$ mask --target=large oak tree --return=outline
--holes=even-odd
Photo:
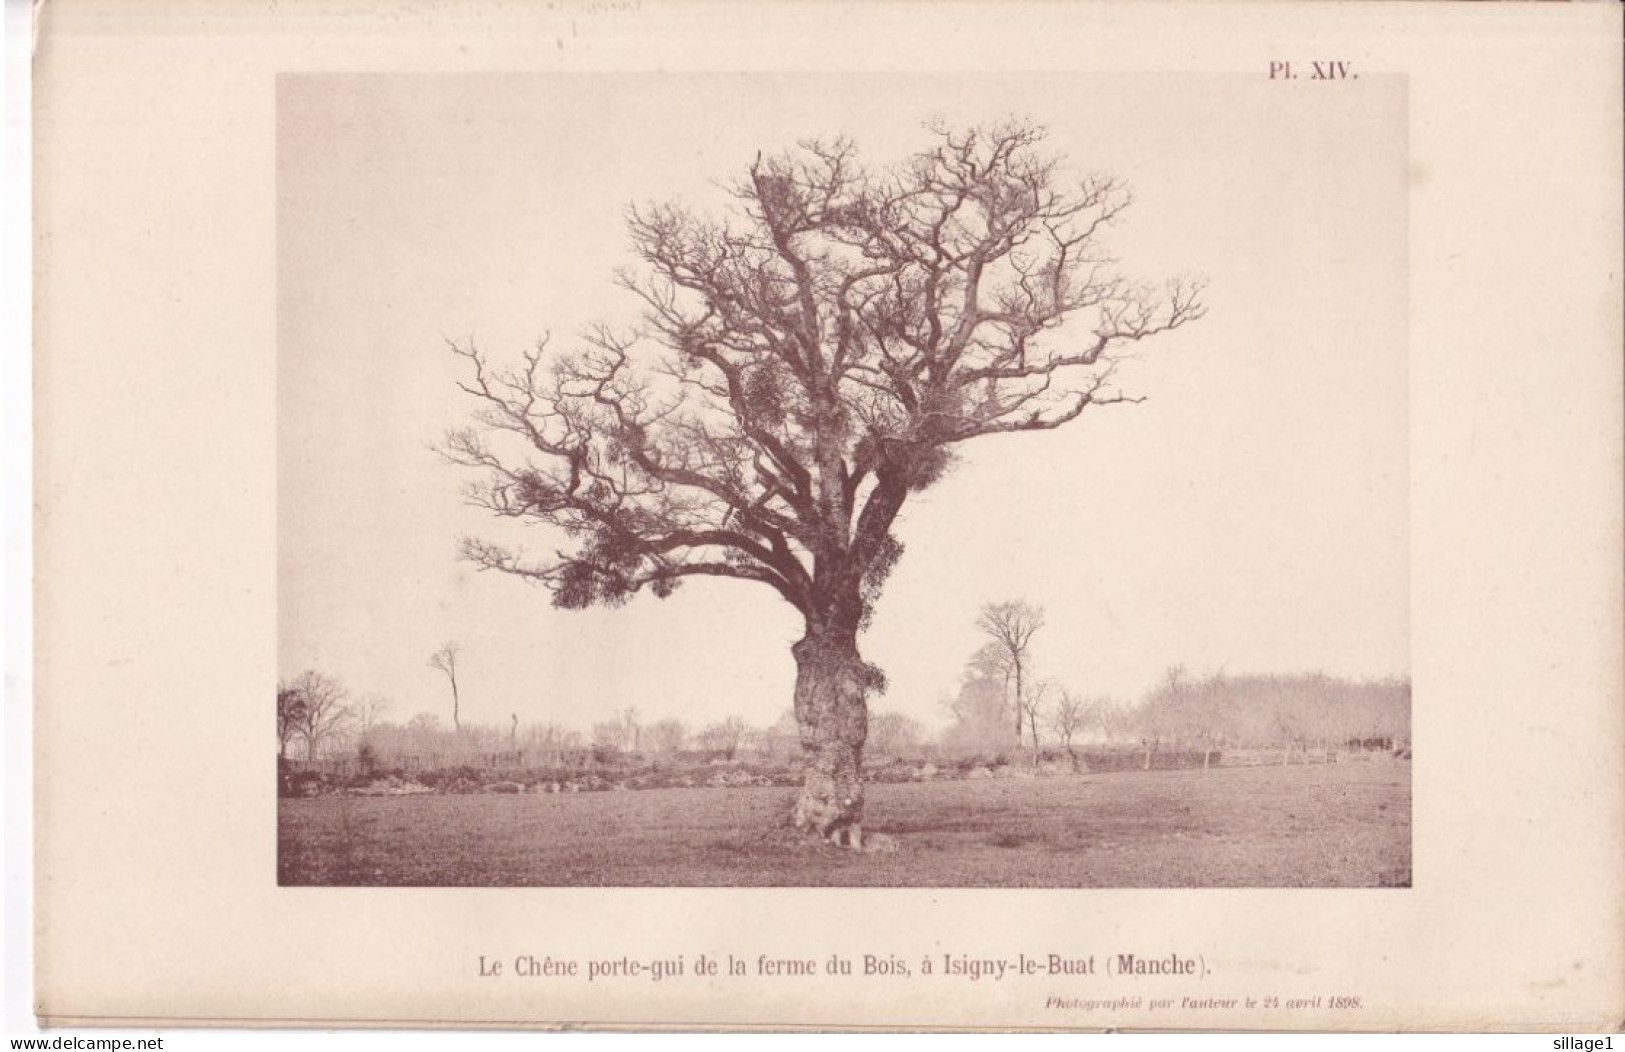
[[[802,615],[806,630],[791,649],[797,666],[794,708],[808,764],[792,820],[829,838],[857,832],[864,801],[861,767],[871,693],[883,688],[883,675],[860,656],[858,639],[903,548],[892,530],[908,498],[941,478],[960,444],[982,436],[1058,428],[1095,406],[1132,400],[1113,384],[1114,352],[1202,316],[1196,284],[1143,285],[1119,274],[1100,237],[1130,203],[1127,191],[1111,178],[1091,176],[1067,183],[1038,126],[1017,121],[967,131],[932,125],[930,146],[889,171],[865,171],[849,140],[810,141],[781,156],[758,157],[732,189],[733,208],[714,218],[671,204],[631,209],[627,220],[639,266],[618,273],[618,282],[642,307],[642,323],[622,331],[600,324],[564,353],[543,342],[512,366],[500,366],[470,344],[453,345],[471,369],[462,387],[481,403],[475,426],[451,432],[443,448],[450,460],[484,472],[473,499],[499,516],[561,527],[565,546],[540,559],[489,540],[465,539],[463,553],[481,566],[540,582],[567,609],[621,603],[643,588],[665,597],[687,576],[725,577],[771,588]]]

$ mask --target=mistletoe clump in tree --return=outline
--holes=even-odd
[[[770,587],[801,614],[806,631],[791,649],[797,666],[794,709],[808,763],[792,817],[796,826],[860,845],[868,696],[884,688],[883,675],[861,658],[857,641],[903,548],[893,531],[907,499],[942,478],[960,444],[985,435],[1055,429],[1093,407],[1131,400],[1112,384],[1115,351],[1201,317],[1198,285],[1178,280],[1156,289],[1119,276],[1099,237],[1130,203],[1124,187],[1098,175],[1066,185],[1035,124],[1015,122],[967,131],[933,125],[931,146],[888,172],[865,172],[848,140],[805,142],[786,155],[756,159],[732,190],[733,209],[716,219],[668,204],[630,210],[628,224],[640,267],[618,273],[618,283],[642,302],[642,324],[624,332],[598,325],[568,354],[550,350],[546,340],[512,367],[498,366],[471,345],[453,345],[472,370],[462,388],[481,402],[476,426],[450,433],[443,451],[457,464],[484,470],[472,499],[500,516],[560,527],[568,548],[540,561],[488,540],[464,539],[464,555],[482,566],[544,584],[560,608],[617,605],[644,588],[664,598],[687,576],[727,577]]]

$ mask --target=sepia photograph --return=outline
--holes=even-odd
[[[277,488],[276,876],[280,885],[1409,888],[1412,858],[1408,544],[1407,102],[1404,78],[1375,75],[1311,96],[1255,75],[281,74],[276,92]]]

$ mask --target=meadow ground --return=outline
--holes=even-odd
[[[322,796],[279,800],[279,882],[284,885],[512,886],[1266,887],[1408,887],[1411,855],[1411,762],[1382,759],[1373,762],[1141,772],[868,786],[866,831],[894,837],[897,851],[859,854],[805,839],[782,826],[795,790],[781,788],[675,789],[548,795]]]

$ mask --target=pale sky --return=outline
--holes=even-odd
[[[1080,691],[1136,699],[1174,663],[1196,672],[1302,672],[1371,677],[1409,674],[1406,224],[1406,100],[1401,79],[1374,77],[1330,89],[1245,76],[562,75],[284,76],[279,91],[279,672],[315,667],[391,700],[390,718],[451,711],[445,679],[425,662],[444,640],[460,641],[464,722],[558,721],[582,728],[630,705],[650,721],[674,715],[695,727],[730,714],[767,725],[789,707],[798,616],[771,590],[745,582],[690,580],[668,601],[644,595],[619,610],[555,611],[546,592],[457,560],[460,535],[503,536],[488,514],[462,503],[469,476],[439,460],[430,447],[471,410],[445,339],[473,339],[492,358],[511,359],[547,331],[560,347],[593,321],[634,322],[637,306],[611,283],[612,270],[631,261],[622,216],[628,203],[677,199],[708,211],[724,203],[714,181],[736,178],[755,156],[815,135],[848,134],[876,168],[928,143],[920,123],[936,114],[957,125],[1025,114],[1045,125],[1074,172],[1106,171],[1131,185],[1137,201],[1108,238],[1126,273],[1151,280],[1188,273],[1208,278],[1206,319],[1147,343],[1117,373],[1122,388],[1147,402],[1092,410],[1061,431],[974,440],[950,477],[906,505],[897,531],[907,548],[861,647],[892,684],[872,705],[936,724],[978,638],[973,622],[982,603],[1021,597],[1046,609],[1048,625],[1034,640],[1035,673]]]

